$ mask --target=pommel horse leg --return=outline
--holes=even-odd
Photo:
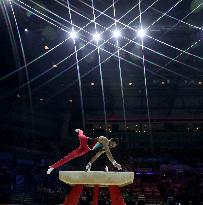
[[[63,204],[64,205],[77,205],[79,201],[80,197],[81,194],[83,189],[83,185],[75,185],[72,189],[71,191],[66,198]]]
[[[99,186],[97,185],[94,186],[93,197],[93,204],[91,205],[98,205],[98,201],[99,191]]]
[[[63,204],[64,205],[77,205],[79,201],[81,194],[83,190],[83,185],[75,185],[72,189],[71,191],[66,198]],[[99,187],[97,184],[95,187],[94,185],[93,200],[93,205],[98,205],[99,188]]]
[[[112,205],[125,205],[124,198],[123,200],[122,194],[118,186],[114,186],[113,185],[109,186],[109,187],[111,202]]]
[[[123,200],[122,194],[119,187],[122,187],[127,185],[133,183],[134,177],[134,172],[111,172],[93,171],[89,172],[79,171],[60,171],[59,174],[59,179],[67,184],[71,185],[75,185],[72,190],[66,198],[66,199],[63,205],[77,205],[78,202],[83,189],[83,185],[80,184],[94,186],[93,197],[93,205],[98,205],[99,187],[104,187],[108,186],[110,194],[111,202],[112,205],[125,205],[124,198]]]

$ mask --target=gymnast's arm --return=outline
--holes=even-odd
[[[89,163],[92,164],[104,153],[105,153],[105,150],[100,150],[97,154],[93,156]]]
[[[82,130],[80,129],[76,129],[75,132],[78,132],[78,138],[81,139],[87,139],[88,137],[84,135]]]
[[[77,129],[74,131],[78,133],[78,135],[83,135],[83,131],[81,129]]]

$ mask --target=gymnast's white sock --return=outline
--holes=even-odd
[[[49,167],[48,171],[47,169],[47,174],[49,174],[55,169],[53,167]]]

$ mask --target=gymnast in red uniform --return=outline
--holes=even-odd
[[[102,136],[95,138],[95,139],[87,137],[88,136],[84,135],[82,130],[78,129],[74,130],[77,132],[78,132],[78,138],[80,142],[80,146],[74,150],[66,156],[59,161],[52,165],[51,165],[47,171],[47,174],[50,174],[52,170],[53,170],[61,166],[75,158],[76,158],[85,154],[93,150],[99,150],[98,153],[106,153],[106,154],[108,158],[116,168],[121,169],[121,165],[116,162],[113,158],[112,153],[111,155],[110,149],[116,146],[117,146],[118,142],[117,138],[111,138],[109,141],[106,137]],[[91,166],[91,165],[89,162],[86,168],[86,169],[90,170]]]

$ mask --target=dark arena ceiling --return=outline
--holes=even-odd
[[[1,0],[0,25],[1,65],[0,92],[2,112],[7,112],[17,105],[27,105],[34,112],[39,109],[49,109],[53,112],[64,112],[69,109],[77,116],[84,115],[85,120],[104,120],[106,114],[107,120],[122,120],[124,116],[126,120],[149,119],[185,119],[202,120],[203,102],[203,20],[203,0],[197,0],[110,0],[72,0],[68,1],[60,0]],[[97,40],[93,39],[95,32],[99,35]],[[121,33],[114,33],[115,29]]]

